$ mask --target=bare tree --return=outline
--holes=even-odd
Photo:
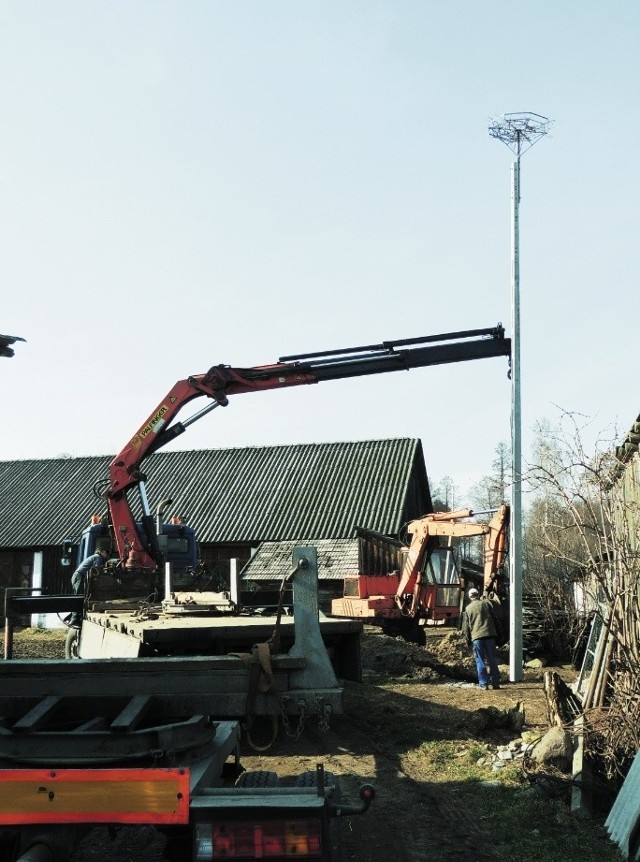
[[[453,511],[456,507],[460,505],[460,491],[459,487],[451,477],[447,475],[434,484],[431,490],[433,509],[435,511]]]
[[[597,753],[607,775],[624,774],[640,745],[640,617],[639,589],[640,563],[640,519],[638,515],[639,492],[635,470],[626,470],[617,458],[612,440],[599,437],[588,455],[583,442],[585,426],[574,414],[563,413],[558,427],[540,426],[533,458],[526,477],[534,497],[527,533],[528,576],[559,603],[572,585],[579,585],[591,610],[601,618],[607,645],[607,657],[600,699],[587,714],[592,750]]]
[[[508,478],[510,477],[511,465],[511,450],[507,443],[502,442],[497,445],[490,472],[473,485],[470,491],[470,499],[477,510],[489,510],[498,508],[506,499],[509,488]]]

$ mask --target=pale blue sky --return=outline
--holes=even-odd
[[[533,423],[562,409],[586,414],[595,432],[625,433],[640,411],[640,395],[632,386],[638,314],[638,137],[640,6],[636,1],[490,2],[255,0],[155,2],[0,0],[0,274],[3,296],[0,331],[25,337],[13,360],[2,360],[2,459],[112,454],[121,448],[175,381],[219,363],[241,366],[270,363],[282,355],[505,323],[510,330],[510,150],[487,135],[489,118],[529,110],[554,119],[552,133],[523,157],[521,223],[522,391],[525,456]],[[510,388],[505,360],[497,359],[237,398],[187,431],[173,446],[182,449],[394,437],[420,437],[433,481],[449,474],[462,489],[488,471],[496,445],[509,439]]]

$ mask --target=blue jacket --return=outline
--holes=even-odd
[[[100,553],[95,553],[82,561],[74,572],[74,576],[84,576],[93,568],[102,568],[106,562]]]

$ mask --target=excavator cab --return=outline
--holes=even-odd
[[[362,573],[344,578],[344,596],[332,600],[331,615],[362,619],[388,627],[391,620],[399,624],[410,622],[415,628],[420,620],[439,622],[449,619],[455,619],[459,616],[461,599],[461,579],[457,551],[450,545],[446,547],[435,546],[425,555],[418,582],[413,584],[410,592],[398,594],[399,575],[397,571],[386,575]],[[406,548],[398,560],[402,568],[406,559]]]
[[[456,553],[452,547],[435,547],[429,555],[424,566],[422,588],[422,609],[426,618],[437,622],[451,618],[456,618],[459,612],[461,592],[461,581],[460,570]]]

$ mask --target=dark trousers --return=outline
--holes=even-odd
[[[497,662],[495,638],[488,637],[477,639],[472,641],[473,653],[476,665],[479,686],[487,688],[490,682],[495,686],[500,685],[500,674]]]

